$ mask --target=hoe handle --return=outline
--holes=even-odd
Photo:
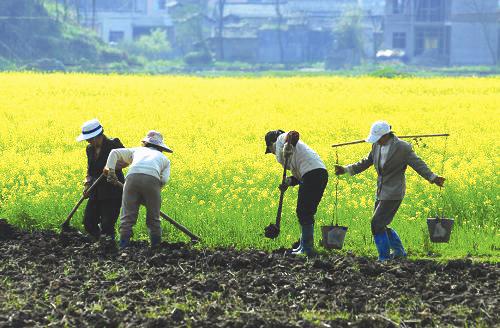
[[[197,236],[190,231],[184,226],[171,218],[166,214],[164,212],[160,211],[160,216],[170,223],[176,228],[191,238],[192,241],[196,241],[196,242],[201,240],[201,238]],[[119,181],[114,182],[116,185],[121,187],[122,189],[125,185]]]
[[[86,195],[82,195],[82,196],[73,208],[67,217],[62,226],[68,226],[71,219],[79,207],[86,197]],[[100,181],[104,178],[104,175],[102,173],[98,178],[89,188],[86,192],[86,194],[90,194],[90,192],[92,192]]]
[[[285,191],[281,191],[280,194],[279,202],[278,207],[276,218],[276,222],[275,224],[278,228],[279,230],[280,226],[280,223],[281,219],[283,202],[284,198]],[[280,183],[284,184],[286,179],[286,173],[287,169],[288,159],[285,159],[285,163],[282,178],[282,182]]]
[[[398,136],[398,138],[403,139],[419,138],[434,137],[448,137],[449,135],[448,133],[444,133],[442,134],[430,134],[416,135]],[[336,144],[332,145],[332,147],[337,147],[356,144],[367,142],[364,140],[355,140],[357,141],[353,141],[344,143]]]

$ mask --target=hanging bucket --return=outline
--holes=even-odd
[[[427,218],[427,222],[430,238],[431,241],[435,243],[446,243],[449,241],[451,233],[454,223],[454,219],[446,218],[442,218],[436,217],[438,218]]]
[[[342,249],[346,233],[348,229],[346,226],[331,225],[329,226],[321,226],[322,231],[322,235],[323,239],[321,241],[321,245],[327,249]]]

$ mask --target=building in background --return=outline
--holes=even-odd
[[[166,31],[169,40],[173,40],[173,24],[168,12],[167,0],[94,0],[95,8],[93,8],[93,1],[89,0],[82,0],[80,3],[80,13],[83,25],[94,29],[101,38],[106,42],[112,42],[131,41],[143,35],[148,34],[155,29],[161,29]]]
[[[207,16],[211,17],[212,25],[210,36],[211,48],[218,58],[229,61],[242,61],[268,63],[292,63],[324,61],[333,51],[334,45],[333,30],[343,15],[353,8],[360,7],[364,13],[363,20],[365,39],[365,56],[374,57],[375,30],[377,29],[381,40],[381,20],[383,16],[384,0],[233,0],[209,0]],[[223,18],[223,24],[220,24],[220,12],[219,7],[222,1],[224,3]],[[222,33],[218,30],[222,28]]]
[[[430,65],[494,65],[498,63],[499,49],[499,2],[495,0],[386,0],[384,28],[384,46],[389,49],[402,50],[410,63]]]

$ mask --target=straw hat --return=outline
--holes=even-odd
[[[158,147],[169,153],[173,153],[173,152],[168,146],[164,144],[162,134],[156,131],[152,130],[150,131],[149,131],[146,137],[142,139],[142,142],[150,144]]]
[[[103,133],[103,128],[100,123],[97,119],[93,119],[86,122],[82,125],[82,131],[80,135],[75,139],[79,142],[80,141],[87,140],[95,137]]]

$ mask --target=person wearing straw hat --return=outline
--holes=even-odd
[[[164,143],[162,134],[156,131],[152,130],[142,139],[142,147],[118,149],[113,150],[109,155],[104,172],[108,181],[113,183],[117,181],[116,170],[117,164],[122,163],[130,166],[126,177],[123,191],[122,210],[120,221],[120,248],[128,247],[132,233],[132,229],[137,220],[140,205],[144,204],[146,208],[146,222],[150,235],[151,247],[157,247],[161,241],[160,209],[161,203],[161,188],[166,185],[170,177],[170,161],[162,152],[172,153],[173,151]]]
[[[301,237],[298,247],[292,250],[292,254],[305,254],[309,256],[314,254],[314,217],[328,182],[328,173],[325,165],[318,154],[302,141],[300,140],[298,131],[291,131],[287,133],[281,129],[268,132],[265,136],[266,149],[265,154],[271,153],[275,155],[278,162],[284,167],[287,161],[287,168],[291,170],[292,176],[287,177],[284,184],[279,185],[280,190],[285,191],[288,187],[299,185],[296,212],[301,228]]]
[[[375,207],[371,221],[371,229],[379,255],[379,261],[385,261],[397,257],[406,257],[406,252],[400,238],[394,229],[387,227],[392,221],[405,195],[406,187],[405,172],[408,165],[414,169],[420,176],[440,187],[444,185],[445,178],[438,176],[432,172],[423,160],[415,154],[412,147],[409,143],[399,139],[391,129],[390,125],[384,121],[375,121],[371,127],[370,133],[365,141],[372,144],[372,148],[368,156],[357,163],[345,166],[335,165],[335,172],[337,176],[347,172],[351,175],[359,174],[373,165],[378,173]]]
[[[82,133],[76,138],[79,142],[84,140],[88,142],[86,149],[87,161],[87,174],[84,184],[84,195],[89,198],[85,209],[83,222],[85,229],[93,240],[99,240],[102,233],[107,239],[114,240],[115,236],[115,225],[120,212],[122,193],[121,188],[104,181],[100,182],[90,194],[86,193],[88,189],[93,183],[101,175],[109,154],[114,149],[123,148],[124,146],[118,138],[109,138],[104,134],[104,130],[98,119],[93,119],[86,122],[82,125]],[[124,182],[124,177],[121,170],[117,170],[116,175],[118,180]]]

